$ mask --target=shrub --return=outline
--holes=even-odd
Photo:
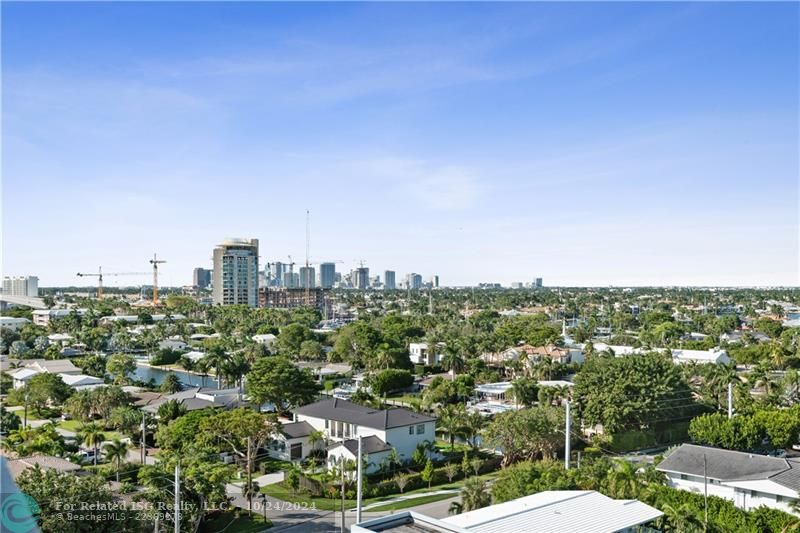
[[[408,370],[392,369],[387,369],[372,377],[370,381],[370,386],[372,390],[373,394],[380,396],[387,393],[399,390],[405,389],[412,385],[414,380],[413,375]]]

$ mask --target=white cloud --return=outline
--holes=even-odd
[[[396,193],[416,201],[418,207],[441,211],[453,211],[470,209],[476,205],[487,188],[474,170],[462,166],[449,164],[438,164],[427,160],[395,158],[388,157],[364,161],[356,164],[359,171],[379,178],[393,188]]]

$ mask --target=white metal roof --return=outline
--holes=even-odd
[[[636,500],[614,500],[595,491],[546,491],[507,502],[449,517],[441,521],[478,533],[503,533],[511,531],[613,533],[646,523],[662,516],[663,512]]]

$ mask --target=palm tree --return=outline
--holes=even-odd
[[[614,460],[614,468],[609,476],[609,488],[614,497],[622,499],[633,499],[637,498],[642,487],[642,485],[638,477],[637,468],[634,464],[623,459],[618,458]]]
[[[223,363],[222,370],[228,384],[233,383],[241,393],[242,390],[242,377],[249,371],[250,367],[245,355],[241,352],[237,352],[231,356],[228,360]]]
[[[203,358],[195,362],[195,370],[200,373],[201,379],[201,387],[205,387],[206,378],[208,377],[208,373],[211,367],[210,362],[204,358]]]
[[[491,500],[490,494],[486,482],[480,478],[472,477],[465,482],[461,492],[461,508],[465,511],[472,511],[486,506],[490,504]]]
[[[321,442],[324,442],[325,438],[323,432],[319,430],[312,430],[308,437],[308,442],[311,447],[312,451],[316,450],[317,444]]]
[[[196,368],[197,362],[189,357],[183,356],[179,359],[178,363],[182,368],[188,372],[192,372]]]
[[[765,365],[759,364],[754,367],[747,375],[752,387],[755,387],[761,385],[764,387],[765,394],[768,399],[771,396],[776,383],[771,375],[769,370]]]
[[[78,431],[78,434],[84,443],[93,447],[94,454],[93,461],[94,465],[97,465],[98,446],[105,440],[105,436],[100,426],[97,423],[91,422],[81,426]]]
[[[672,531],[684,533],[695,533],[704,531],[703,522],[695,513],[695,509],[690,503],[686,502],[679,505],[674,505],[666,503],[660,506],[666,520],[667,531]]]
[[[181,401],[175,399],[171,399],[159,405],[158,412],[159,421],[165,424],[182,416],[187,412],[186,408]]]
[[[242,493],[243,497],[247,498],[248,502],[248,515],[252,518],[252,500],[254,496],[258,496],[260,493],[260,487],[257,481],[252,481],[248,484],[249,483],[245,482],[242,488]]]
[[[777,369],[784,368],[786,351],[782,343],[779,339],[775,339],[770,342],[769,355],[770,353],[770,361],[773,367]]]
[[[453,501],[450,505],[448,510],[448,514],[451,515],[455,515],[459,514],[463,511],[463,507],[461,503]]]
[[[438,415],[437,428],[448,435],[450,443],[451,451],[455,450],[454,442],[456,436],[461,434],[463,431],[466,412],[463,404],[456,404],[454,405],[447,405],[439,409]]]
[[[451,371],[455,374],[462,372],[466,365],[465,358],[461,355],[458,347],[452,344],[448,344],[445,349],[445,354],[440,361],[445,370]]]
[[[217,381],[217,389],[221,389],[223,377],[222,367],[228,359],[228,355],[221,346],[214,346],[206,355],[203,359],[207,360],[210,368],[214,368]]]
[[[538,379],[544,379],[551,380],[553,371],[556,369],[556,363],[551,357],[545,356],[535,365],[534,371]]]
[[[116,481],[119,482],[119,476],[121,464],[127,457],[129,446],[129,442],[124,442],[119,439],[115,439],[111,442],[107,443],[103,446],[103,450],[106,460],[116,464]]]
[[[786,371],[782,381],[782,385],[787,396],[787,400],[792,404],[796,403],[797,400],[800,395],[800,371],[794,368],[791,368]]]
[[[463,426],[463,430],[474,450],[477,449],[477,437],[486,425],[486,418],[481,414],[477,412],[470,412],[464,417]]]

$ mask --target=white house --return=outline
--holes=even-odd
[[[424,531],[448,533],[539,532],[556,532],[629,533],[649,530],[646,526],[664,515],[661,511],[637,500],[616,500],[594,491],[544,491],[517,499],[440,519],[435,519],[412,511],[401,512],[367,520],[352,526],[351,533],[366,533],[392,531]]]
[[[437,343],[438,350],[430,350],[428,343],[409,343],[409,359],[414,364],[420,364],[430,366],[436,365],[440,363],[443,349],[445,347],[445,343]]]
[[[56,333],[48,335],[47,339],[53,343],[58,343],[64,346],[74,339],[71,335],[64,333]]]
[[[800,499],[800,459],[786,459],[688,444],[683,444],[660,463],[656,468],[667,476],[669,486],[686,491],[704,494],[705,477],[707,477],[708,494],[731,500],[736,506],[745,510],[753,509],[763,505],[790,513],[792,504]]]
[[[378,470],[381,464],[388,460],[392,452],[393,447],[380,439],[379,437],[373,435],[362,438],[362,454],[367,456],[367,463],[365,467],[365,471],[368,475]],[[328,464],[341,464],[341,460],[351,461],[355,461],[358,455],[358,442],[356,438],[333,444],[328,450]]]
[[[8,317],[0,317],[0,328],[3,328],[15,331],[20,329],[31,322],[27,318]]]
[[[401,462],[410,460],[417,446],[427,440],[433,442],[435,438],[435,418],[401,408],[383,410],[371,408],[338,398],[329,398],[293,410],[295,423],[306,423],[311,427],[286,424],[283,429],[290,432],[292,436],[288,439],[284,437],[278,440],[284,440],[291,454],[291,445],[295,446],[293,454],[305,457],[311,451],[306,439],[313,430],[321,431],[329,444],[328,451],[331,458],[353,455],[351,448],[359,436],[363,437],[362,446],[366,446],[364,451],[368,456],[368,473],[378,468],[384,455],[395,449]]]
[[[72,312],[76,312],[80,316],[84,315],[86,311],[85,309],[45,309],[43,310],[33,310],[32,313],[33,323],[38,326],[47,326],[51,320],[63,318],[70,315]]]
[[[42,372],[29,368],[22,368],[8,374],[12,377],[13,389],[19,389],[23,387],[35,376]]]
[[[674,362],[681,364],[695,362],[701,364],[713,363],[714,364],[730,364],[731,360],[725,349],[714,348],[706,351],[702,350],[692,350],[674,349],[670,351]]]
[[[105,385],[101,378],[81,374],[80,369],[74,366],[70,360],[33,360],[33,362],[24,367],[9,373],[12,379],[14,388],[17,389],[24,387],[34,376],[44,373],[51,373],[58,374],[65,383],[76,390],[80,390],[97,388]]]
[[[64,382],[75,390],[91,390],[100,387],[106,386],[103,379],[92,376],[80,374],[76,375],[68,374],[59,374]]]
[[[272,351],[277,340],[277,336],[273,334],[259,334],[251,337],[253,341],[260,344],[264,346],[269,350]]]

